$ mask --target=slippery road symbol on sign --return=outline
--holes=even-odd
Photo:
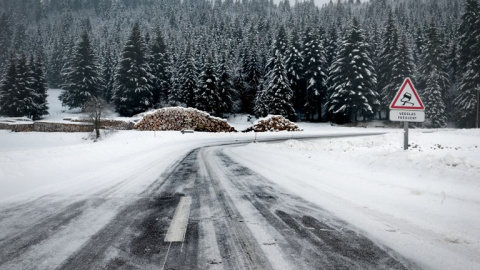
[[[398,91],[395,97],[390,105],[390,109],[418,110],[424,110],[425,108],[419,96],[410,79],[406,78],[404,82]]]

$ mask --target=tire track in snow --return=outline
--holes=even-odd
[[[86,207],[86,201],[81,201],[72,204],[66,207],[59,212],[42,220],[26,230],[19,235],[15,235],[14,237],[5,239],[0,242],[0,269],[1,266],[17,257],[31,247],[47,239],[58,231],[64,226],[82,214]]]
[[[363,234],[319,207],[294,196],[285,193],[268,180],[257,175],[252,171],[231,160],[228,156],[218,149],[215,154],[222,162],[226,179],[232,183],[265,219],[283,238],[278,240],[276,244],[280,245],[292,263],[303,266],[296,269],[415,269],[419,269],[415,265],[386,247],[379,246],[367,238]]]

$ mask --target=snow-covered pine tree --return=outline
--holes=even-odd
[[[446,127],[446,122],[445,105],[442,96],[441,89],[442,89],[439,83],[441,79],[438,71],[433,67],[432,71],[427,78],[426,86],[423,92],[422,99],[424,101],[425,109],[425,121],[423,126],[427,128],[441,128]]]
[[[12,28],[12,24],[10,16],[3,12],[2,13],[0,17],[0,73],[3,69],[3,65],[8,59],[8,54],[12,40],[13,33]]]
[[[407,76],[408,77],[414,80],[415,66],[413,59],[412,52],[409,47],[407,39],[405,34],[401,34],[399,41],[400,41],[398,47],[393,56],[393,61],[390,68],[390,79],[388,83],[384,86],[383,91],[381,96],[382,100],[383,108],[388,114],[389,111],[389,105],[393,100],[398,90],[401,86]]]
[[[282,24],[279,29],[276,37],[271,47],[270,52],[270,56],[267,62],[267,67],[266,65],[265,71],[268,72],[272,69],[273,69],[274,63],[276,59],[277,52],[280,52],[281,56],[285,58],[288,48],[288,39],[285,28]]]
[[[218,79],[213,65],[213,61],[211,56],[209,56],[198,79],[198,86],[195,91],[196,103],[195,107],[200,110],[213,114],[219,109],[220,105],[220,99],[218,93],[217,83]]]
[[[59,79],[58,86],[62,89],[64,85],[68,83],[67,78],[68,78],[68,74],[72,72],[73,68],[72,66],[74,61],[76,61],[74,59],[76,52],[77,47],[75,43],[74,38],[69,36],[70,37],[67,37],[63,44],[63,48],[61,48],[61,52],[60,57],[58,60],[60,63],[59,65],[60,71],[58,79]]]
[[[257,111],[260,116],[266,116],[266,114],[281,115],[291,120],[295,120],[296,119],[292,101],[293,93],[286,75],[286,70],[283,61],[283,57],[280,52],[277,52],[273,68],[267,75],[266,86],[264,91],[260,94],[256,100],[256,107]]]
[[[303,74],[304,74],[303,65],[304,60],[301,51],[301,46],[299,37],[297,31],[293,30],[290,41],[285,57],[286,57],[285,64],[287,75],[293,94],[292,102],[296,111],[300,114],[302,114],[305,97],[305,86]]]
[[[324,65],[325,75],[326,78],[325,83],[325,87],[327,91],[326,95],[327,99],[326,101],[328,102],[328,99],[331,95],[330,91],[331,89],[331,69],[334,62],[335,62],[337,50],[338,50],[339,38],[337,28],[332,26],[328,32],[325,38],[324,44],[325,52],[325,59],[326,61]],[[326,114],[326,120],[331,122],[331,114],[329,113],[327,107]]]
[[[178,96],[182,99],[178,101],[182,103],[187,107],[196,107],[196,97],[195,93],[197,88],[197,82],[198,74],[194,59],[191,53],[190,45],[188,45],[184,54],[182,62],[178,70],[178,75],[179,79],[178,88],[179,95]]]
[[[117,60],[114,52],[111,51],[111,47],[106,45],[103,51],[102,62],[102,75],[104,83],[104,89],[103,93],[102,98],[108,103],[112,102],[113,96],[114,95],[115,71],[117,67]]]
[[[246,98],[245,93],[247,93],[248,85],[245,80],[244,74],[242,73],[242,69],[241,67],[237,67],[233,72],[234,75],[232,80],[233,82],[233,86],[237,95],[237,100],[236,98],[234,108],[236,108],[235,112],[247,112],[243,109],[245,106],[246,102]]]
[[[170,73],[171,75],[169,80],[169,84],[170,86],[168,90],[168,104],[176,106],[180,104],[182,99],[181,97],[180,86],[179,67],[176,65],[172,65],[170,69]],[[172,61],[177,64],[178,64],[178,61]]]
[[[420,25],[417,25],[416,33],[414,36],[414,41],[415,47],[414,45],[413,55],[415,63],[417,63],[418,66],[421,61],[425,44],[425,35],[424,31]]]
[[[68,106],[70,108],[84,108],[85,103],[92,97],[96,97],[103,94],[103,80],[101,70],[94,50],[92,47],[88,33],[84,31],[81,36],[81,39],[76,46],[71,61],[69,70],[64,76],[65,83],[61,86],[64,91],[60,94],[59,98],[64,106]]]
[[[262,82],[263,73],[260,64],[256,48],[257,48],[256,43],[253,37],[251,37],[249,43],[244,49],[243,55],[242,76],[244,78],[243,91],[239,93],[241,101],[241,111],[246,113],[253,114],[254,110],[254,104],[255,98]]]
[[[419,67],[418,73],[418,77],[417,81],[420,97],[423,94],[422,89],[426,89],[427,83],[430,79],[433,73],[438,80],[437,85],[441,88],[434,92],[436,94],[440,94],[444,105],[450,86],[448,74],[445,71],[446,64],[444,60],[444,53],[438,39],[437,29],[433,21],[432,21],[427,32],[425,43],[423,50],[423,57]],[[426,110],[430,109],[427,106]]]
[[[53,44],[53,48],[52,51],[54,51],[50,54],[50,58],[48,60],[47,79],[51,87],[56,88],[60,87],[62,80],[61,75],[63,63],[63,53],[62,53],[64,49],[60,41],[56,40],[55,40]]]
[[[393,14],[391,10],[390,11],[388,17],[382,37],[382,48],[379,56],[379,60],[377,74],[378,74],[377,83],[377,90],[381,97],[381,111],[389,111],[388,107],[393,98],[391,93],[394,92],[393,96],[398,88],[398,86],[394,91],[391,87],[392,80],[394,76],[392,66],[400,59],[397,59],[399,48],[399,40],[396,25],[396,23],[393,18]],[[402,79],[400,83],[401,84],[404,79]]]
[[[157,29],[155,38],[152,40],[150,64],[153,76],[154,76],[153,83],[153,101],[156,106],[158,106],[162,103],[166,103],[168,99],[168,92],[170,75],[169,73],[170,67],[169,56],[167,52],[167,49],[162,33]]]
[[[31,76],[30,67],[25,54],[22,54],[17,65],[17,70],[15,86],[16,85],[16,93],[19,110],[21,111],[23,116],[27,116],[27,117],[31,118],[36,108],[35,101],[36,92],[31,87],[33,83],[33,77]]]
[[[221,60],[217,67],[218,81],[217,85],[219,101],[219,105],[216,111],[216,115],[221,116],[226,113],[232,112],[234,108],[234,100],[236,96],[236,92],[232,80],[231,71],[228,65],[227,66],[227,61],[225,55],[222,55]]]
[[[312,27],[306,27],[303,47],[304,65],[304,73],[306,85],[306,96],[304,102],[304,112],[307,120],[313,120],[313,115],[318,114],[318,120],[322,120],[322,104],[324,104],[326,100],[326,76],[324,68],[326,62],[324,49],[322,45],[322,37],[319,32],[315,31]]]
[[[330,75],[330,70],[333,63],[335,59],[335,55],[337,51],[338,47],[338,35],[337,31],[335,27],[331,27],[328,32],[328,33],[325,38],[324,44],[325,54],[325,72],[327,79]]]
[[[124,47],[119,65],[115,75],[114,100],[116,110],[123,116],[131,116],[147,110],[153,106],[152,79],[148,62],[148,58],[146,45],[141,33],[139,24],[135,23]]]
[[[18,100],[18,92],[16,83],[17,79],[17,64],[12,53],[5,69],[5,71],[0,84],[0,115],[11,117],[19,117],[23,116],[23,112],[21,104]]]
[[[479,96],[480,86],[480,15],[480,7],[477,0],[467,0],[465,4],[465,9],[461,19],[461,23],[458,32],[460,36],[459,41],[459,56],[460,80],[458,86],[458,96],[455,98],[453,107],[456,108],[455,119],[458,126],[468,128],[479,127],[477,112],[478,112],[480,104]]]
[[[32,117],[35,110],[35,100],[36,92],[31,88],[33,81],[26,56],[23,53],[17,63],[13,55],[11,56],[1,83],[0,86],[0,114],[5,116],[14,117],[21,117],[23,116]]]
[[[328,109],[332,116],[334,121],[338,123],[353,122],[357,122],[358,114],[362,115],[364,120],[369,117],[373,116],[380,105],[378,93],[376,91],[376,74],[369,56],[369,50],[363,32],[360,27],[357,19],[353,19],[352,27],[343,39],[336,57],[336,60],[332,66],[331,79],[331,95],[328,105]]]
[[[460,72],[461,70],[459,63],[458,50],[458,44],[457,40],[451,40],[448,52],[447,61],[448,59],[447,68],[449,76],[452,86],[453,89],[457,89],[459,80],[460,80],[461,74]]]
[[[43,61],[39,55],[34,61],[32,56],[32,59],[30,62],[30,68],[32,75],[32,81],[30,87],[35,92],[34,99],[35,108],[31,115],[33,120],[38,120],[44,115],[48,114],[48,109],[49,109],[47,100],[48,94],[47,95],[48,86],[46,81],[45,72],[45,67]]]

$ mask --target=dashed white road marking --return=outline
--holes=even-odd
[[[186,232],[190,213],[190,207],[192,199],[189,195],[184,197],[181,197],[180,201],[175,211],[172,221],[165,237],[165,242],[183,242],[185,237]]]

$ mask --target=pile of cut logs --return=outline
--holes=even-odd
[[[248,132],[252,131],[256,132],[277,131],[302,131],[297,125],[282,116],[278,115],[272,115],[274,116],[269,116],[266,118],[261,119],[257,121],[258,122],[244,131],[244,132]]]
[[[226,120],[210,116],[208,113],[192,108],[171,107],[167,108],[163,108],[147,114],[136,124],[136,128],[143,131],[148,130],[173,130],[177,131],[188,130],[192,130],[210,132],[231,132],[235,130]]]

